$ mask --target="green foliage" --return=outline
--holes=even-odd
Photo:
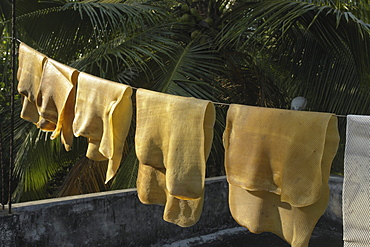
[[[369,30],[370,10],[368,1],[317,0],[313,1],[269,1],[227,0],[168,1],[152,0],[148,1],[100,0],[18,0],[16,12],[17,18],[17,38],[48,56],[83,71],[97,76],[133,86],[178,95],[193,97],[226,103],[234,103],[283,108],[288,108],[292,97],[301,96],[307,97],[309,110],[315,111],[334,112],[338,114],[370,114],[369,81]],[[37,130],[34,125],[16,117],[14,129],[16,153],[14,191],[13,196],[16,201],[33,200],[48,197],[134,187],[136,182],[137,162],[134,147],[135,118],[128,136],[120,170],[112,182],[104,186],[105,163],[88,161],[84,156],[86,145],[84,138],[75,138],[72,152],[65,152],[57,140],[51,141],[48,134]],[[0,64],[0,110],[2,159],[6,164],[10,132],[9,119],[9,98],[11,75],[10,39],[4,38],[10,36],[11,0],[0,1],[0,30],[2,34],[0,51],[3,55]],[[207,176],[224,175],[222,136],[227,106],[217,105],[217,115],[214,141],[207,169]],[[342,158],[338,157],[332,173],[342,173]],[[18,117],[21,107],[21,102],[18,97],[15,108]],[[343,136],[345,123],[341,123],[340,128]]]

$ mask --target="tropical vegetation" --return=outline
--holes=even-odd
[[[222,138],[227,104],[233,103],[289,109],[291,100],[298,95],[308,99],[307,110],[340,114],[370,114],[370,58],[370,1],[314,0],[279,1],[247,0],[136,0],[16,0],[16,38],[37,50],[54,59],[85,72],[137,88],[144,88],[165,93],[200,98],[222,103],[217,105],[217,117],[214,142],[207,168],[207,176],[224,175]],[[12,194],[15,201],[33,200],[51,197],[125,188],[135,186],[137,163],[134,147],[135,118],[128,137],[120,169],[114,180],[105,186],[104,181],[106,162],[95,162],[85,158],[86,140],[76,137],[72,151],[66,153],[58,140],[51,141],[48,133],[40,131],[32,124],[17,117],[21,107],[20,96],[16,94],[14,127],[10,125],[10,87],[12,79],[11,56],[11,40],[12,0],[1,0],[0,5],[0,28],[1,38],[0,49],[3,56],[0,62],[0,125],[0,157],[3,170],[2,179],[6,185],[10,134],[14,129],[15,160],[14,164]],[[342,173],[343,137],[337,161],[333,166],[332,173]],[[344,138],[345,118],[340,118],[340,129]]]

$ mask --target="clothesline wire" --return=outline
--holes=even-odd
[[[225,103],[219,102],[209,101],[212,103],[218,105],[230,106],[232,104],[230,103]],[[346,115],[340,115],[336,114],[335,116],[345,118],[348,116]],[[131,86],[129,86],[133,89],[138,90],[139,88]],[[17,41],[20,43],[22,43],[22,41],[20,41],[17,37],[16,40]],[[12,38],[10,37],[4,37],[7,38]]]
[[[222,105],[229,106],[233,103],[225,103],[210,101],[212,103],[218,105]],[[344,115],[336,115],[338,114],[334,115],[338,117],[342,117],[346,118],[348,116]],[[135,88],[137,87],[130,86],[131,88],[137,90],[141,88]]]
[[[14,37],[16,38],[10,37],[3,37],[1,38],[8,39],[15,39],[18,43],[22,43],[23,42],[18,39],[19,38]]]

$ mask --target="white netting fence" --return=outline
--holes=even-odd
[[[344,247],[361,247],[370,246],[370,116],[359,116],[349,115],[347,118],[347,136],[345,153],[344,168],[343,201],[343,231]]]

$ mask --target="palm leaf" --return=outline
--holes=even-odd
[[[311,99],[311,109],[315,110],[336,112],[341,115],[351,112],[363,112],[368,103],[362,108],[361,104],[369,101],[365,99],[356,104],[357,98],[365,92],[367,83],[369,62],[361,51],[368,51],[369,26],[351,15],[327,6],[318,6],[301,1],[294,2],[282,1],[266,1],[254,5],[245,5],[237,10],[238,14],[229,22],[228,26],[242,30],[236,34],[230,32],[220,38],[220,46],[233,45],[244,51],[252,46],[260,49],[262,57],[271,64],[272,71],[282,71],[280,78],[284,78],[281,85],[289,94],[291,98],[300,94]],[[253,31],[244,27],[254,26]],[[345,103],[345,101],[354,102],[354,104]],[[251,6],[253,6],[253,11],[249,11]],[[241,15],[247,17],[241,20]],[[286,75],[290,72],[290,78]]]
[[[96,48],[71,64],[74,67],[82,71],[86,71],[90,73],[98,73],[99,76],[115,80],[119,79],[117,77],[123,70],[128,69],[138,71],[150,71],[150,67],[147,66],[148,60],[153,60],[157,67],[163,67],[162,61],[158,54],[164,54],[169,56],[174,50],[177,44],[169,38],[172,33],[168,30],[170,25],[158,25],[129,36],[124,35],[115,37],[111,40],[102,43]],[[126,84],[130,84],[129,80]]]
[[[147,88],[165,93],[199,98],[213,100],[217,100],[212,92],[216,89],[212,85],[217,71],[221,71],[220,59],[216,54],[209,50],[208,44],[198,44],[199,40],[196,39],[191,41],[183,47],[179,45],[177,47],[177,52],[170,57],[164,58],[163,57],[166,70],[158,69],[154,72],[154,77],[152,83],[148,84]]]
[[[147,5],[134,3],[132,4],[127,4],[122,1],[92,1],[68,2],[64,4],[60,1],[49,1],[38,3],[32,8],[28,8],[28,4],[22,2],[17,5],[23,6],[25,4],[24,8],[20,8],[17,14],[20,34],[20,39],[47,55],[63,62],[73,61],[86,51],[90,51],[99,46],[101,42],[106,42],[110,37],[118,32],[130,34],[135,30],[142,30],[146,29],[148,25],[152,25],[159,22],[163,16],[160,9]],[[22,9],[30,9],[27,11]]]
[[[244,1],[222,0],[189,2],[189,6],[199,9],[203,18],[211,16],[215,24],[209,28],[196,23],[177,23],[183,12],[176,1],[153,1],[85,0],[79,1],[57,0],[44,1],[32,0],[18,0],[17,15],[18,38],[47,55],[80,70],[129,85],[171,94],[216,101],[284,108],[288,108],[291,99],[299,94],[308,98],[310,110],[335,112],[339,114],[360,114],[369,113],[370,105],[367,86],[369,77],[367,56],[369,52],[369,1],[316,0],[308,1]],[[51,187],[60,189],[60,195],[108,189],[103,183],[105,166],[82,158],[86,149],[85,138],[76,138],[72,152],[68,153],[63,150],[59,140],[49,141],[47,133],[40,132],[30,123],[16,118],[15,126],[17,155],[14,174],[19,182],[14,196],[18,201],[52,196]],[[137,162],[134,147],[134,119],[120,168],[109,189],[127,188],[135,185]],[[222,166],[223,155],[222,136],[227,106],[217,104],[217,115],[215,129],[215,139],[207,167],[207,176],[224,174]],[[3,160],[7,160],[7,145],[10,131],[7,98],[10,94],[6,90],[1,92],[1,129]],[[0,1],[0,29],[5,37],[10,29],[10,1]],[[10,59],[6,56],[1,65],[5,70],[9,70]],[[63,176],[70,171],[63,185],[57,182],[59,176]],[[8,74],[2,73],[5,88],[9,87]],[[190,38],[193,31],[199,31],[200,35]],[[16,112],[20,111],[20,100],[17,100]],[[78,183],[79,179],[84,179],[85,187]],[[88,167],[82,177],[79,171]]]
[[[132,188],[136,187],[136,182],[138,167],[138,160],[136,156],[135,149],[132,145],[128,155],[125,155],[120,167],[115,177],[112,182],[110,189],[113,190],[121,189]]]
[[[48,55],[61,61],[70,61],[81,54],[91,50],[98,43],[109,39],[111,34],[115,32],[129,31],[131,35],[141,30],[145,30],[152,22],[157,21],[161,15],[151,6],[134,4],[130,5],[123,4],[118,1],[105,1],[100,4],[87,0],[77,4],[70,4],[63,1],[19,1],[17,10],[19,28],[22,40]],[[74,143],[73,152],[66,153],[60,146],[60,140],[49,141],[48,134],[39,131],[31,124],[17,118],[19,125],[15,127],[17,152],[14,174],[18,181],[17,187],[13,195],[16,201],[46,198],[50,196],[50,184],[55,176],[70,168],[72,163],[86,150],[86,142],[80,142],[81,138],[77,138]],[[109,22],[108,29],[100,30],[96,37],[91,37],[92,30],[102,27],[103,22]],[[89,173],[90,182],[97,181],[98,177],[93,177],[94,173]],[[71,188],[61,187],[67,191],[75,186],[70,183]],[[73,170],[67,181],[72,181]],[[12,130],[4,129],[5,134]],[[101,23],[95,18],[101,17]],[[20,103],[16,111],[20,112]],[[63,17],[63,22],[58,21]],[[78,164],[74,170],[78,170]],[[97,185],[89,188],[97,188]]]
[[[69,172],[64,181],[64,182],[59,188],[56,194],[57,197],[76,195],[98,192],[107,191],[110,185],[104,183],[108,161],[93,161],[83,156],[79,161],[75,163]],[[73,186],[70,185],[73,184]]]

